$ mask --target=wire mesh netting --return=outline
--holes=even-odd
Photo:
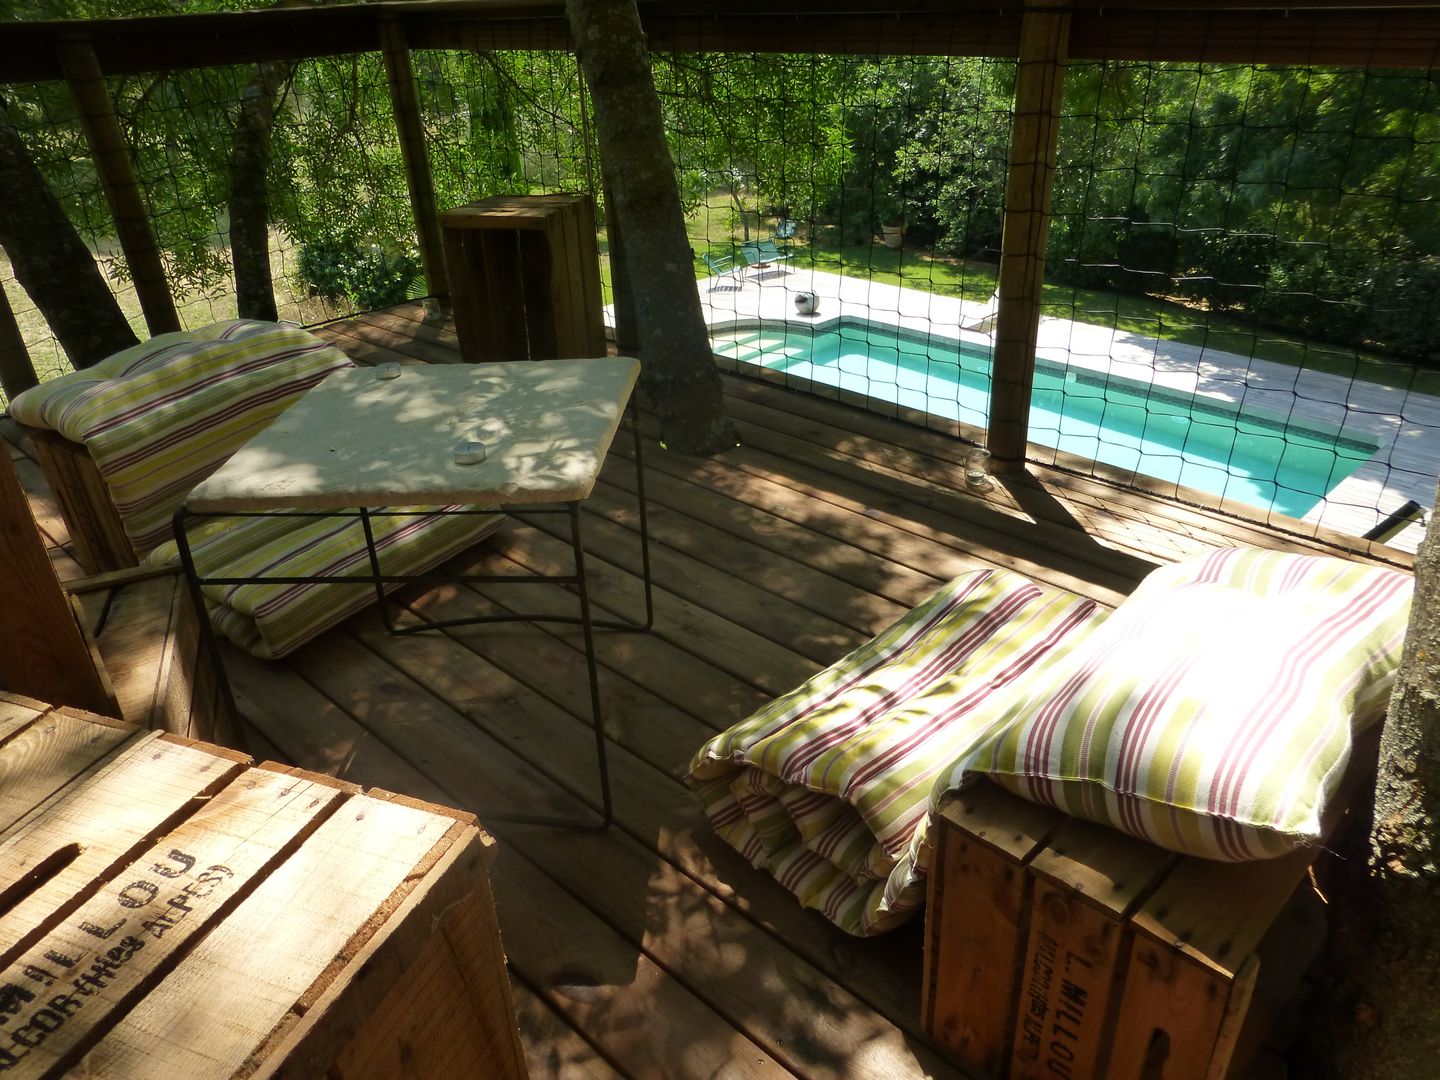
[[[719,353],[747,371],[951,432],[977,434],[984,428],[990,376],[983,332],[993,315],[1015,63],[981,58],[697,55],[661,58],[660,83],[702,275],[702,293]]]
[[[1074,61],[1066,73],[1031,421],[1032,452],[1061,466],[1280,522],[1296,517],[1362,535],[1399,510],[1400,546],[1418,543],[1415,505],[1431,502],[1440,428],[1440,224],[1437,220],[1437,82],[1433,71]],[[680,52],[653,57],[703,307],[717,352],[730,369],[840,399],[982,443],[989,423],[999,263],[1018,73],[1014,60],[979,57]],[[379,53],[108,79],[185,326],[235,315],[231,189],[245,132],[267,145],[268,258],[279,317],[309,324],[427,295],[384,63]],[[611,298],[598,153],[575,55],[541,49],[419,51],[412,54],[432,179],[441,210],[499,193],[589,192],[596,200],[605,299]],[[141,336],[139,307],[67,86],[53,83],[6,87],[7,111]],[[2,263],[0,275],[42,378],[67,367],[41,317]]]
[[[1269,517],[1305,518],[1359,536],[1411,502],[1432,501],[1440,417],[1436,298],[1440,298],[1436,81],[1430,72],[1136,63],[1071,64],[1067,75],[1048,255],[1046,301],[1030,435],[1067,465],[1094,472],[1094,461],[1185,499],[1217,499]],[[1418,524],[1404,542],[1418,543]]]

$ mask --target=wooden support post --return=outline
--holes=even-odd
[[[423,268],[430,294],[448,301],[450,289],[431,171],[424,136],[417,86],[404,27],[395,15],[383,15],[378,23],[384,59],[410,199],[415,220]]]
[[[119,717],[119,710],[108,679],[78,624],[70,599],[63,592],[9,456],[0,451],[0,565],[6,569],[0,575],[0,687],[59,705],[69,705]]]
[[[59,48],[60,61],[78,108],[80,118],[150,334],[154,335],[182,329],[165,276],[164,268],[130,158],[94,49],[86,39],[68,39]]]
[[[0,386],[9,400],[13,400],[17,395],[39,383],[21,332],[2,283],[0,283]]]
[[[1070,21],[1069,10],[1028,10],[1023,14],[1003,230],[988,446],[997,461],[1024,462],[1044,277],[1046,247]]]

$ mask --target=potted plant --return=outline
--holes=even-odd
[[[904,219],[904,201],[896,196],[887,194],[877,198],[875,208],[876,215],[879,220],[882,241],[887,248],[898,249],[902,247],[906,226]]]

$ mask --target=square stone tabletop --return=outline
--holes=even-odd
[[[336,371],[232,456],[227,463],[193,490],[185,505],[196,512],[296,509],[316,510],[451,503],[487,507],[580,500],[590,495],[639,373],[639,361],[624,356],[589,359],[404,366],[390,379],[381,368],[360,367]],[[483,460],[470,465],[456,462],[457,446],[477,442],[484,445]]]

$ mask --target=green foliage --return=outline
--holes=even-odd
[[[1440,153],[1434,116],[1437,94],[1436,73],[1167,64],[1075,64],[1069,69],[1048,256],[1050,277],[1073,285],[1177,297],[1199,309],[1238,315],[1258,324],[1346,347],[1378,347],[1393,354],[1433,364],[1440,356],[1430,330],[1440,229],[1435,193],[1440,186]]]
[[[1440,77],[1435,73],[1223,65],[1074,62],[1068,67],[1047,263],[1052,283],[1164,300],[1200,320],[1232,319],[1313,340],[1440,364],[1436,328],[1440,272]],[[853,252],[869,247],[882,224],[906,225],[905,257],[995,261],[1000,241],[1016,65],[1003,58],[708,54],[653,56],[671,148],[686,209],[699,210],[716,191],[729,200],[727,239],[765,235],[781,215],[801,223],[800,242],[861,272]],[[303,273],[320,292],[370,307],[413,268],[414,226],[383,64],[376,53],[296,62],[280,94],[269,181],[272,226],[304,247]],[[598,172],[576,59],[564,53],[424,50],[413,53],[436,200],[442,209],[500,193],[595,190]],[[173,282],[178,291],[226,288],[228,162],[238,100],[254,69],[244,65],[109,80]],[[9,88],[10,111],[73,218],[102,254],[113,250],[113,228],[64,84]],[[15,0],[20,16],[137,14],[172,10],[174,0]],[[248,7],[248,0],[187,0],[187,11]],[[864,272],[885,273],[871,255]]]
[[[298,265],[300,275],[314,293],[332,301],[349,300],[360,310],[373,310],[390,306],[411,298],[415,287],[421,280],[419,259],[411,253],[388,251],[377,245],[364,246],[348,239],[321,239],[301,244]]]

